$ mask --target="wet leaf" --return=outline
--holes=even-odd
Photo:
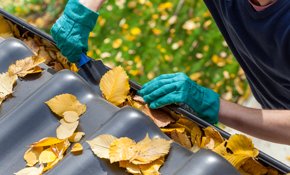
[[[111,146],[110,144],[109,154],[109,158],[111,163],[119,161],[122,161],[131,159],[137,152],[137,147],[135,141],[132,140],[126,137],[122,137],[122,138],[116,140],[112,142]]]
[[[83,136],[85,136],[85,133],[83,132],[74,132],[76,133],[72,133],[74,134],[67,139],[71,142],[76,142],[80,141]]]
[[[97,137],[92,140],[86,142],[90,145],[90,146],[95,155],[96,155],[100,158],[110,159],[109,158],[109,154],[110,146],[117,138],[111,135],[105,134]]]
[[[142,112],[143,112],[153,120],[155,124],[159,127],[164,127],[175,121],[171,116],[171,115],[161,109],[150,109],[147,103],[142,110]]]
[[[37,162],[38,164],[39,158],[39,156],[43,150],[43,147],[32,147],[28,149],[24,155],[24,158],[27,163],[26,165],[29,166],[34,166]]]
[[[31,57],[26,57],[26,58],[21,60],[17,60],[15,64],[14,62],[9,66],[8,71],[10,75],[16,75],[20,77],[23,77],[27,75],[28,74],[32,74],[40,72],[38,67],[35,71],[35,68],[36,66],[42,63],[46,60],[46,57],[34,56],[29,56]]]
[[[117,106],[125,101],[125,99],[126,99],[130,89],[129,82],[129,78],[124,70],[121,66],[117,67],[116,67],[106,73],[102,78],[100,82],[100,88],[102,92],[105,99]]]
[[[83,150],[83,148],[81,144],[80,143],[76,143],[73,147],[71,151],[72,152],[78,152]]]
[[[171,138],[176,142],[189,149],[191,149],[191,143],[187,135],[185,134],[181,134],[183,133],[178,132],[175,130],[171,132]]]
[[[80,121],[77,121],[73,123],[69,123],[65,122],[63,119],[59,122],[61,122],[61,125],[57,128],[56,133],[58,139],[65,139],[73,135],[73,134],[78,126],[79,122]]]
[[[53,112],[60,116],[62,116],[64,112],[69,111],[73,111],[77,112],[79,116],[85,112],[86,110],[86,105],[82,105],[77,99],[74,95],[68,94],[64,94],[57,96],[44,103],[48,105]]]

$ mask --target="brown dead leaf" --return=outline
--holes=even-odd
[[[175,120],[170,116],[171,115],[161,109],[150,109],[148,104],[146,104],[142,110],[142,112],[143,112],[153,120],[155,124],[159,127],[164,127],[170,124],[171,123],[175,122]]]
[[[37,72],[35,72],[35,67],[40,64],[44,62],[46,59],[46,57],[32,56],[26,58],[21,60],[17,60],[15,64],[14,63],[14,62],[9,66],[8,71],[10,75],[18,75],[19,77],[23,77],[27,75],[27,74],[31,74],[39,72],[39,68]]]
[[[171,138],[176,142],[189,149],[191,149],[191,143],[187,135],[185,134],[181,134],[183,133],[178,132],[175,130],[171,132]]]
[[[140,96],[136,95],[135,94],[132,98],[132,100],[139,102],[144,105],[145,103],[144,99]]]
[[[267,168],[266,168],[260,163],[253,158],[248,158],[247,160],[241,167],[244,171],[252,175],[263,175],[267,173],[268,172]]]

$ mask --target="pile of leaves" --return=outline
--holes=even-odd
[[[169,152],[171,142],[161,138],[155,138],[151,140],[148,134],[146,136],[143,140],[137,143],[129,138],[125,137],[117,138],[111,135],[104,134],[106,135],[101,135],[90,141],[87,141],[95,155],[96,155],[100,158],[109,159],[110,163],[119,162],[119,166],[125,168],[130,173],[137,175],[137,174],[148,175],[159,175],[159,169],[164,162],[165,157]]]
[[[35,34],[33,38],[30,36],[28,31],[20,35],[20,32],[16,24],[12,25],[11,21],[7,20],[1,15],[0,16],[0,27],[1,25],[0,33],[0,37],[7,39],[13,37],[19,39],[25,43],[35,54],[42,57],[46,57],[46,59],[44,63],[53,69],[57,71],[63,70],[64,69],[68,69],[77,72],[78,70],[75,64],[73,64],[68,62],[66,57],[63,56],[57,47],[46,40],[41,38],[36,35]]]
[[[240,171],[255,175],[264,175],[269,171],[274,172],[279,175],[278,171],[270,167],[267,168],[257,161],[257,157],[259,153],[258,149],[254,149],[251,139],[243,135],[234,135],[229,138],[229,140],[224,140],[218,131],[211,126],[204,129],[201,128],[195,123],[181,115],[177,114],[171,110],[169,113],[161,109],[150,109],[141,97],[130,93],[129,78],[123,68],[120,66],[108,71],[102,78],[100,82],[100,89],[102,90],[104,98],[118,107],[122,107],[128,105],[136,108],[140,110],[153,120],[158,127],[168,136],[173,140],[191,151],[196,152],[200,149],[203,148],[211,150],[221,155]]]
[[[46,60],[46,57],[36,56],[32,56],[21,60],[16,61],[16,63],[13,62],[8,68],[8,72],[0,74],[0,105],[1,105],[3,101],[9,97],[10,97],[13,92],[14,84],[18,78],[19,77],[24,77],[28,74],[33,74],[42,72],[42,70],[38,65],[42,63]]]
[[[53,98],[46,102],[45,102],[54,113],[61,117],[60,124],[56,131],[57,138],[52,137],[48,137],[44,138],[37,142],[30,144],[28,149],[24,155],[24,158],[27,163],[28,168],[25,168],[14,174],[17,175],[27,174],[39,175],[43,172],[48,170],[55,166],[59,161],[61,161],[67,149],[72,143],[80,141],[85,134],[84,132],[74,132],[78,126],[79,122],[79,116],[83,114],[86,110],[86,106],[82,104],[78,101],[76,97],[70,94],[63,94]],[[77,143],[72,148],[71,152],[81,152],[83,148],[81,144]],[[40,167],[32,167],[39,162],[40,163]],[[43,165],[46,164],[46,166]]]

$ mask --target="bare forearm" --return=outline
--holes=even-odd
[[[97,12],[102,5],[106,0],[79,0],[79,2],[91,10]]]
[[[220,104],[219,121],[224,124],[235,129],[258,138],[269,141],[279,143],[286,144],[290,145],[290,131],[289,133],[290,125],[290,111],[284,110],[263,110],[244,107],[221,99]]]

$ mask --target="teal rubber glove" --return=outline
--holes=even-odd
[[[56,22],[51,29],[51,33],[54,40],[56,40],[58,48],[61,49],[61,53],[66,56],[69,62],[74,63],[78,62],[81,57],[82,52],[88,52],[88,40],[90,32],[93,30],[98,18],[99,14],[98,12],[95,12],[82,5],[78,0],[70,0],[67,4],[63,14]]]
[[[150,108],[159,108],[166,105],[174,103],[180,103],[178,102],[184,103],[191,107],[198,115],[200,117],[212,124],[216,124],[218,122],[219,104],[219,95],[215,92],[209,89],[200,86],[193,81],[183,73],[177,73],[173,74],[165,74],[160,76],[145,84],[137,93],[142,96],[146,103],[150,103]]]

